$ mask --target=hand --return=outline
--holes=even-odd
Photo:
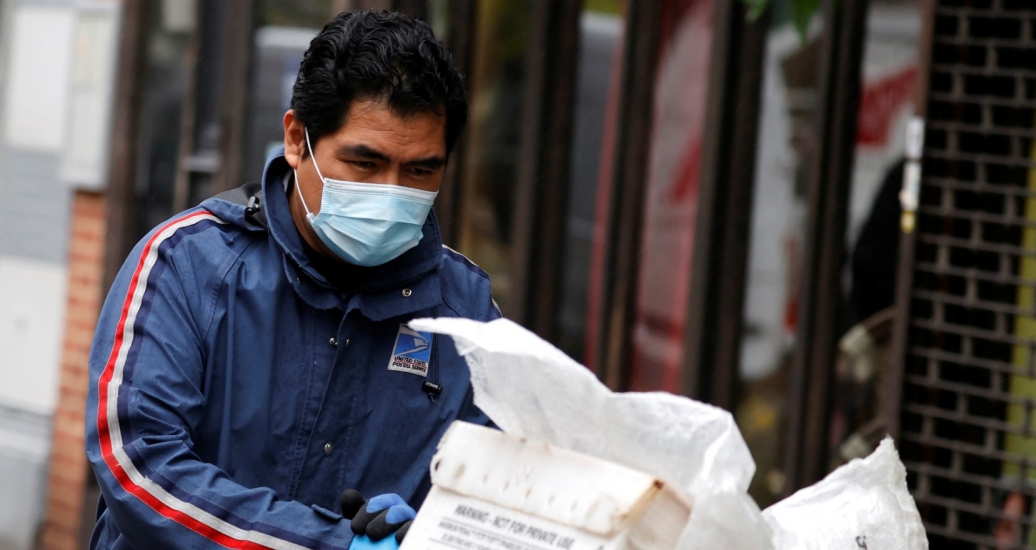
[[[366,502],[358,491],[350,489],[344,492],[339,500],[343,516],[351,519],[351,527],[357,539],[364,538],[374,541],[380,541],[395,533],[395,543],[401,543],[417,513],[399,496],[391,493],[377,496]]]

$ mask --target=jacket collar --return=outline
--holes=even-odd
[[[371,277],[351,295],[342,295],[316,271],[303,250],[301,237],[292,219],[288,199],[282,182],[291,169],[284,157],[283,148],[278,148],[267,161],[262,181],[270,236],[284,257],[285,273],[301,297],[315,307],[323,309],[340,308],[347,310],[359,309],[364,316],[376,321],[409,314],[438,305],[441,301],[441,292],[438,275],[442,252],[441,236],[435,215],[430,213],[423,227],[423,235],[417,246],[388,263],[372,268]]]

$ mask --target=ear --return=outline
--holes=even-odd
[[[294,169],[298,169],[301,162],[305,145],[304,141],[305,137],[304,127],[301,122],[295,116],[293,110],[288,110],[283,116],[285,158],[289,165]]]

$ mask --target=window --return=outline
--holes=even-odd
[[[459,218],[459,249],[489,273],[492,280],[494,296],[506,316],[511,287],[510,252],[515,183],[518,176],[525,54],[528,47],[531,4],[526,0],[486,0],[478,3],[474,35],[475,41],[471,73],[468,77],[469,101],[469,118],[461,180]]]
[[[693,258],[701,151],[712,40],[713,0],[673,0],[662,4],[659,60],[655,80],[652,116],[652,130],[646,177],[646,189],[640,257],[618,260],[637,262],[639,271],[633,337],[633,353],[629,388],[636,391],[659,390],[681,393],[680,373],[683,357],[683,331]]]

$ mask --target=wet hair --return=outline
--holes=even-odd
[[[329,21],[312,41],[304,55],[292,95],[291,105],[296,117],[305,125],[314,144],[322,137],[334,133],[342,127],[352,102],[358,100],[383,101],[396,116],[406,117],[429,112],[445,118],[446,151],[448,155],[467,121],[468,108],[463,79],[453,63],[452,56],[426,23],[398,12],[343,12]]]

